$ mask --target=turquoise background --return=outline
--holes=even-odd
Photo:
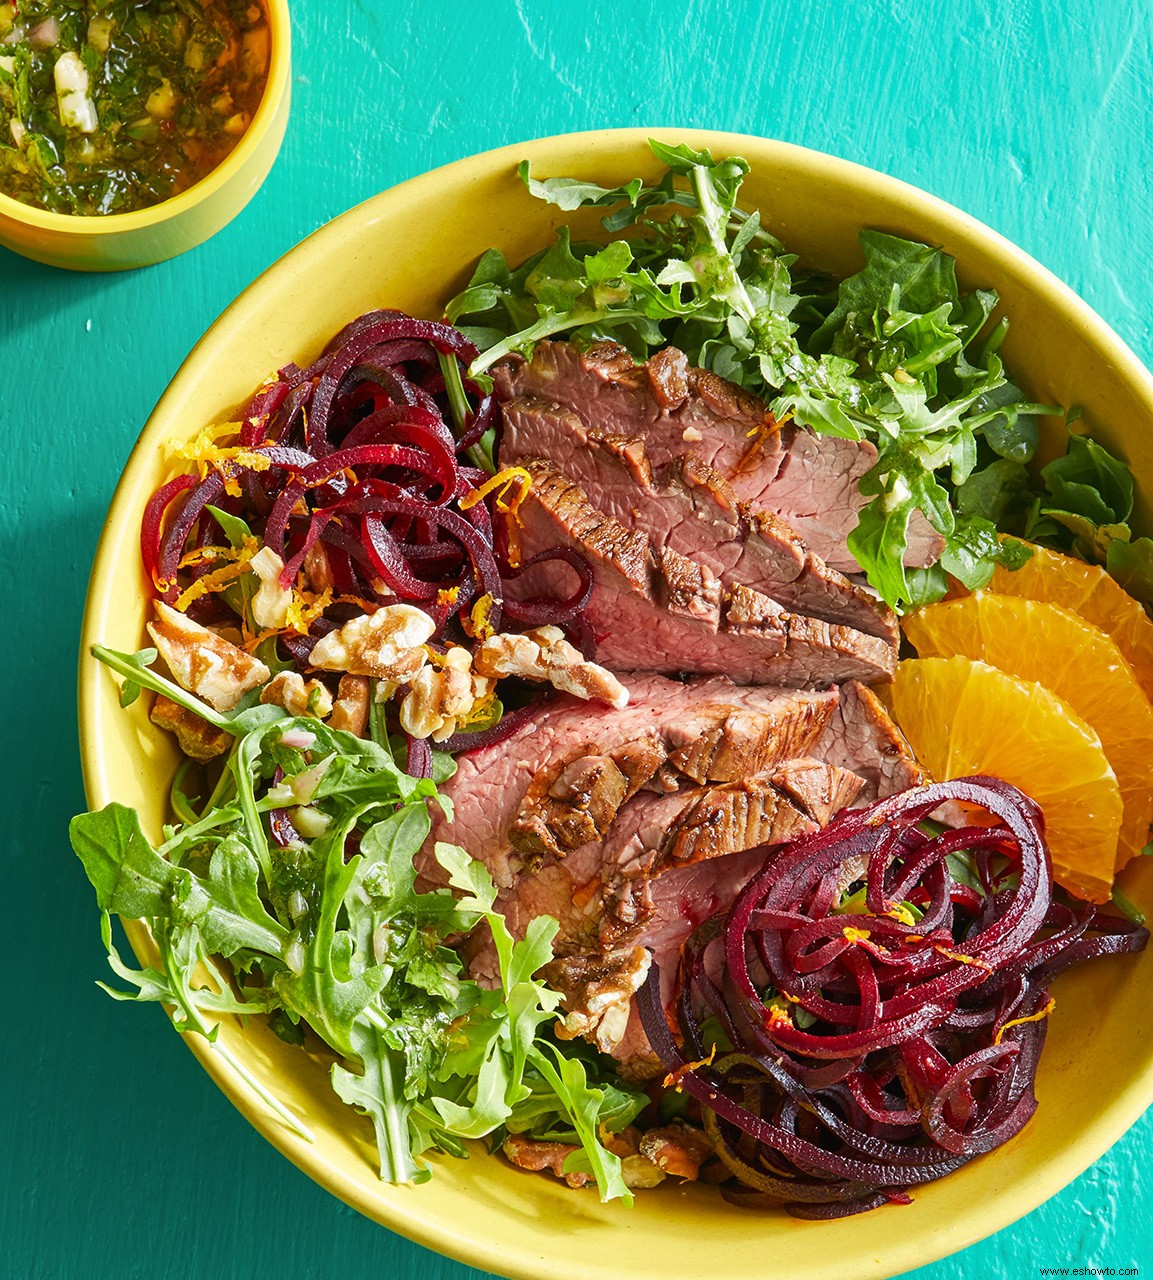
[[[0,581],[5,585],[4,778],[10,829],[0,846],[7,1037],[0,1051],[0,1276],[5,1280],[173,1280],[462,1279],[480,1274],[412,1245],[345,1208],[280,1157],[234,1112],[155,1010],[113,1004],[93,984],[106,975],[92,896],[66,841],[66,821],[83,803],[75,730],[74,685],[77,639],[88,567],[107,504],[136,435],[178,364],[215,317],[261,270],[332,216],[393,183],[477,151],[538,135],[625,125],[699,126],[764,134],[837,154],[908,180],[960,206],[1024,247],[1085,297],[1149,363],[1153,359],[1149,136],[1153,86],[1153,8],[1130,0],[980,0],[730,3],[580,5],[395,0],[294,0],[293,114],[278,165],[249,208],[211,242],[176,261],[122,276],[80,276],[41,267],[0,250]],[[914,1273],[917,1279],[1036,1276],[1041,1266],[1153,1267],[1148,1170],[1153,1162],[1153,1118],[1147,1115],[1100,1163],[1026,1219],[963,1253]],[[901,1230],[897,1211],[876,1217],[878,1234]]]

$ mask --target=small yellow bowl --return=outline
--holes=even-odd
[[[1153,951],[1101,960],[1061,976],[1037,1085],[1039,1111],[1023,1131],[998,1150],[913,1193],[913,1203],[840,1220],[813,1222],[732,1207],[713,1187],[669,1181],[627,1209],[516,1168],[476,1145],[469,1160],[435,1157],[430,1183],[397,1187],[379,1181],[371,1124],[338,1101],[328,1077],[331,1062],[280,1041],[261,1021],[224,1017],[216,1047],[193,1035],[187,1043],[238,1109],[294,1163],[348,1204],[403,1235],[486,1271],[524,1280],[789,1280],[878,1280],[933,1261],[987,1236],[1043,1202],[1098,1158],[1153,1100]],[[353,209],[304,241],[245,291],[192,351],[155,410],[124,472],[97,552],[83,629],[79,711],[85,786],[93,809],[116,800],[139,809],[145,831],[158,838],[178,756],[171,738],[149,723],[143,698],[124,711],[114,679],[87,652],[95,641],[132,652],[142,644],[150,592],[139,559],[139,527],[145,502],[166,476],[167,442],[229,418],[267,375],[290,360],[307,364],[348,320],[371,308],[394,307],[432,318],[464,283],[481,252],[498,244],[514,263],[550,242],[554,226],[571,218],[584,234],[596,230],[595,215],[571,216],[529,197],[514,175],[516,162],[527,157],[538,176],[584,176],[610,186],[660,172],[640,129],[545,139],[477,156],[416,178]],[[741,196],[785,243],[808,263],[846,274],[859,266],[858,230],[866,225],[937,244],[956,257],[963,285],[997,287],[1012,325],[1004,355],[1028,396],[1046,403],[1080,404],[1101,441],[1127,458],[1144,493],[1153,492],[1153,379],[1117,336],[1081,300],[1026,254],[968,216],[912,187],[838,159],[761,138],[661,128],[660,139],[747,157],[753,167]],[[310,1127],[312,1143],[289,1131],[255,1096],[220,1047]],[[1153,859],[1144,858],[1123,874],[1125,892],[1153,915]],[[127,933],[140,961],[155,964],[158,952],[144,926],[134,922]]]
[[[281,146],[289,115],[291,40],[288,0],[266,0],[272,48],[266,88],[248,129],[230,154],[204,178],[180,194],[148,208],[121,214],[83,216],[61,214],[29,205],[0,193],[0,244],[28,258],[51,266],[84,271],[113,271],[150,265],[177,256],[208,239],[234,218],[254,196],[268,174]]]

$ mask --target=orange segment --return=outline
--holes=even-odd
[[[1110,899],[1123,805],[1117,780],[1095,733],[1067,703],[1041,685],[963,657],[909,660],[899,663],[891,694],[896,718],[919,760],[937,780],[987,772],[1009,781],[1034,798],[1042,806],[1055,879],[1077,896],[1102,904]]]
[[[1110,636],[1127,659],[1147,697],[1153,700],[1153,624],[1142,606],[1130,596],[1101,568],[1035,545],[1034,554],[1021,569],[1013,572],[998,566],[987,589],[996,593],[1029,598],[1069,609]]]
[[[980,660],[1010,674],[1042,684],[1071,706],[1094,730],[1117,777],[1124,809],[1118,849],[1117,870],[1141,851],[1148,841],[1153,814],[1153,709],[1116,643],[1104,632],[1061,606],[979,591],[965,599],[923,608],[904,620],[905,633],[922,658],[959,655]]]

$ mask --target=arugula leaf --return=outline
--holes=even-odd
[[[583,1062],[563,1054],[539,1036],[539,1028],[554,1017],[560,996],[532,977],[552,956],[552,941],[559,926],[551,917],[537,917],[530,924],[523,942],[514,940],[503,917],[493,909],[497,893],[484,865],[473,861],[461,848],[438,842],[434,853],[460,896],[460,909],[481,915],[487,922],[497,952],[503,1001],[485,1010],[486,1019],[464,1029],[465,1044],[444,1061],[443,1077],[447,1080],[464,1071],[476,1081],[462,1098],[435,1097],[432,1104],[445,1127],[459,1136],[477,1136],[501,1126],[520,1132],[526,1120],[518,1115],[518,1107],[531,1102],[535,1123],[541,1122],[539,1089],[534,1092],[533,1077],[541,1078],[551,1091],[566,1128],[580,1142],[587,1169],[595,1175],[602,1199],[619,1197],[631,1204],[631,1194],[623,1182],[619,1158],[606,1150],[600,1140],[600,1126],[626,1125],[644,1105],[644,1097],[634,1097],[631,1105],[620,1106],[620,1090],[610,1094],[591,1085]]]
[[[365,1069],[359,1074],[335,1063],[331,1074],[334,1090],[341,1099],[371,1119],[376,1133],[381,1180],[396,1183],[427,1181],[432,1174],[418,1166],[411,1152],[408,1129],[411,1104],[403,1095],[404,1057],[390,1048],[377,1027],[357,1023],[352,1030],[352,1046]]]
[[[1041,469],[1041,483],[1026,491],[1032,500],[1016,520],[1022,538],[1057,547],[1105,568],[1128,593],[1147,606],[1153,606],[1153,539],[1134,537],[1128,521],[1132,512],[1135,486],[1128,464],[1109,453],[1098,441],[1069,431],[1066,453]],[[1074,409],[1066,418],[1070,428],[1079,415]]]
[[[136,811],[114,803],[97,812],[78,815],[70,824],[70,839],[96,892],[100,910],[130,918],[169,918],[179,923],[196,924],[215,953],[230,956],[243,949],[256,950],[279,957],[287,941],[287,932],[266,913],[255,891],[255,868],[246,852],[234,842],[220,847],[213,856],[207,881],[159,856],[142,833]],[[239,855],[237,867],[227,864]]]
[[[643,187],[643,181],[638,178],[620,187],[608,189],[578,179],[564,178],[551,179],[541,182],[531,178],[528,161],[521,161],[517,168],[518,176],[532,195],[566,211],[572,211],[584,206],[615,206],[623,202],[633,204]]]
[[[1051,499],[1047,508],[1075,514],[1101,525],[1125,523],[1132,511],[1134,494],[1133,477],[1127,466],[1111,455],[1101,446],[1088,437],[1070,435],[1066,454],[1045,466],[1040,472]]]
[[[1106,566],[1109,573],[1129,594],[1147,606],[1153,606],[1153,539],[1142,537],[1132,541],[1116,538],[1109,543],[1106,554]]]
[[[237,731],[230,718],[216,712],[211,706],[168,679],[151,670],[151,664],[157,660],[158,654],[154,648],[145,648],[132,655],[97,645],[92,645],[91,654],[126,679],[121,694],[121,706],[126,707],[136,700],[143,687],[163,695],[217,727],[232,732]]]
[[[118,804],[73,819],[71,840],[97,893],[111,968],[130,988],[109,991],[117,999],[159,1002],[169,1007],[178,1032],[204,1036],[216,1049],[220,1016],[269,1013],[280,1035],[306,1024],[343,1058],[331,1071],[338,1096],[370,1118],[376,1135],[382,1178],[418,1182],[430,1176],[418,1157],[431,1147],[463,1156],[464,1142],[507,1128],[581,1134],[604,1196],[626,1193],[616,1159],[600,1147],[600,1130],[626,1126],[646,1102],[643,1095],[595,1087],[583,1062],[558,1067],[556,1048],[542,1049],[542,1032],[555,1018],[560,997],[534,976],[551,958],[557,921],[543,916],[517,941],[495,908],[496,891],[488,872],[460,849],[439,849],[460,899],[448,891],[418,892],[414,859],[431,831],[428,802],[437,798],[434,782],[405,776],[384,746],[335,731],[313,719],[269,718],[264,707],[241,712],[230,722],[240,736],[218,789],[195,821],[169,829],[159,850],[144,837],[137,813]],[[446,944],[485,921],[500,955],[501,988],[490,992],[463,977],[461,957]],[[271,843],[263,816],[284,803],[308,803],[328,820],[322,836],[283,849]],[[130,969],[111,945],[110,912],[146,921],[161,955],[160,966]],[[232,1064],[285,1123],[307,1136],[307,1128],[230,1057]],[[286,747],[281,739],[288,728],[308,729],[313,741],[309,748]],[[243,981],[235,986],[217,969],[213,956],[227,958]],[[456,766],[444,753],[437,753],[442,778]],[[278,767],[285,781],[271,786]]]

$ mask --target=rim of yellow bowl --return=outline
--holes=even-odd
[[[85,237],[117,235],[151,226],[178,216],[193,208],[225,186],[243,169],[274,123],[279,105],[287,89],[290,71],[291,33],[288,0],[260,0],[267,14],[270,33],[270,61],[265,87],[248,128],[232,151],[205,176],[179,194],[145,208],[124,213],[102,214],[64,214],[24,203],[0,191],[0,218],[57,234],[77,234]]]
[[[912,218],[927,221],[980,248],[1007,273],[1028,275],[1045,302],[1096,346],[1108,347],[1112,377],[1124,383],[1153,410],[1153,375],[1109,325],[1065,283],[1004,236],[947,202],[905,182],[847,160],[793,144],[744,134],[662,126],[590,131],[540,138],[475,154],[411,178],[352,207],[307,237],[258,276],[221,314],[187,356],[159,400],[125,466],[126,475],[151,456],[169,405],[178,403],[203,362],[227,358],[231,333],[245,328],[265,278],[327,256],[347,220],[384,201],[417,213],[449,169],[467,178],[506,167],[511,179],[517,162],[564,145],[573,150],[572,169],[595,161],[598,140],[646,146],[650,136],[738,155],[749,142],[787,159],[799,174],[814,181],[833,168],[863,190],[899,202]],[[620,1280],[614,1257],[588,1258],[559,1254],[546,1258],[507,1239],[482,1238],[452,1222],[430,1222],[417,1194],[379,1198],[366,1193],[364,1182],[286,1128],[255,1096],[235,1069],[198,1036],[181,1037],[228,1099],[273,1146],[327,1190],[364,1215],[422,1245],[479,1269],[523,1280]],[[896,1221],[868,1254],[850,1257],[811,1255],[810,1280],[881,1280],[936,1261],[989,1237],[1029,1213],[1076,1178],[1115,1143],[1153,1102],[1153,1071],[1135,1073],[1100,1117],[1044,1162],[1045,1177],[1015,1184],[990,1203],[908,1232]],[[115,604],[111,588],[124,532],[139,524],[137,497],[119,484],[97,547],[82,627],[79,661],[79,713],[83,778],[90,806],[115,800],[97,736],[104,713],[98,692],[102,672],[87,655]],[[146,926],[137,921],[124,923],[134,951],[143,963],[155,948]],[[753,1258],[747,1267],[731,1257],[721,1265],[735,1280],[779,1273]],[[667,1274],[667,1263],[656,1259],[636,1277],[655,1280]],[[839,1223],[811,1224],[787,1220],[791,1231],[828,1225],[835,1232]],[[626,1214],[618,1226],[629,1228]]]

